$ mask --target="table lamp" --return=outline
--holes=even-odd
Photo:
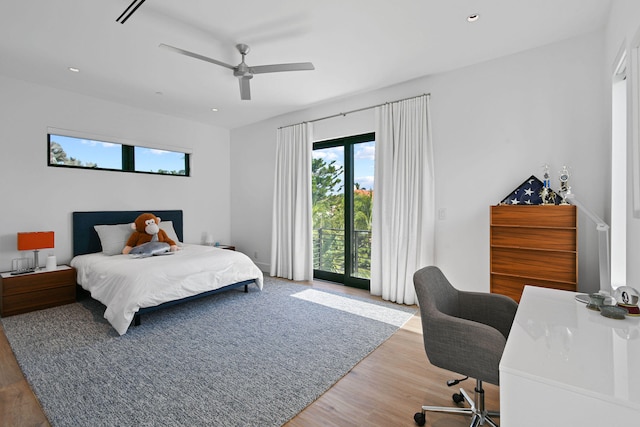
[[[19,251],[28,250],[34,250],[34,269],[35,271],[39,270],[39,266],[38,253],[40,249],[54,248],[54,231],[47,231],[43,232],[17,232],[17,246]]]

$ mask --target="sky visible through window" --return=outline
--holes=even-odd
[[[135,147],[135,167],[136,171],[141,171],[154,172],[159,170],[172,171],[176,171],[183,170],[185,165],[183,153],[140,147]]]
[[[85,164],[90,163],[96,163],[98,168],[122,170],[122,144],[86,139],[51,134],[50,137],[51,142],[59,143],[69,158],[73,158],[81,161]],[[158,170],[184,170],[184,153],[176,152],[140,147],[135,147],[135,162],[137,171],[150,171],[154,172]]]
[[[354,183],[358,183],[361,189],[374,190],[374,170],[375,148],[375,141],[371,142],[361,143],[354,145]],[[333,147],[313,151],[313,158],[322,158],[327,164],[334,160],[337,166],[344,166],[344,154],[343,147]]]
[[[62,148],[70,160],[72,158],[80,161],[84,164],[91,163],[96,163],[98,167],[109,169],[122,169],[122,146],[119,144],[112,143],[51,134],[49,139],[53,143],[58,143]]]

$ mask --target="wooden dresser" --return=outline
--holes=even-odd
[[[491,207],[490,222],[490,292],[506,295],[519,302],[524,286],[531,285],[573,291],[577,291],[578,266],[576,206],[570,205],[500,205]]]

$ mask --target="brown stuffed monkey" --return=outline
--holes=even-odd
[[[135,221],[131,226],[134,231],[129,238],[122,252],[123,254],[127,254],[135,247],[153,240],[157,234],[157,241],[169,243],[171,251],[176,251],[178,248],[175,242],[169,238],[164,230],[160,229],[159,224],[162,219],[151,213],[145,213],[138,216]]]

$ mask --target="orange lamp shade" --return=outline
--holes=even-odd
[[[19,251],[26,250],[35,250],[49,248],[54,248],[54,231],[46,231],[44,232],[17,232],[17,245]]]

